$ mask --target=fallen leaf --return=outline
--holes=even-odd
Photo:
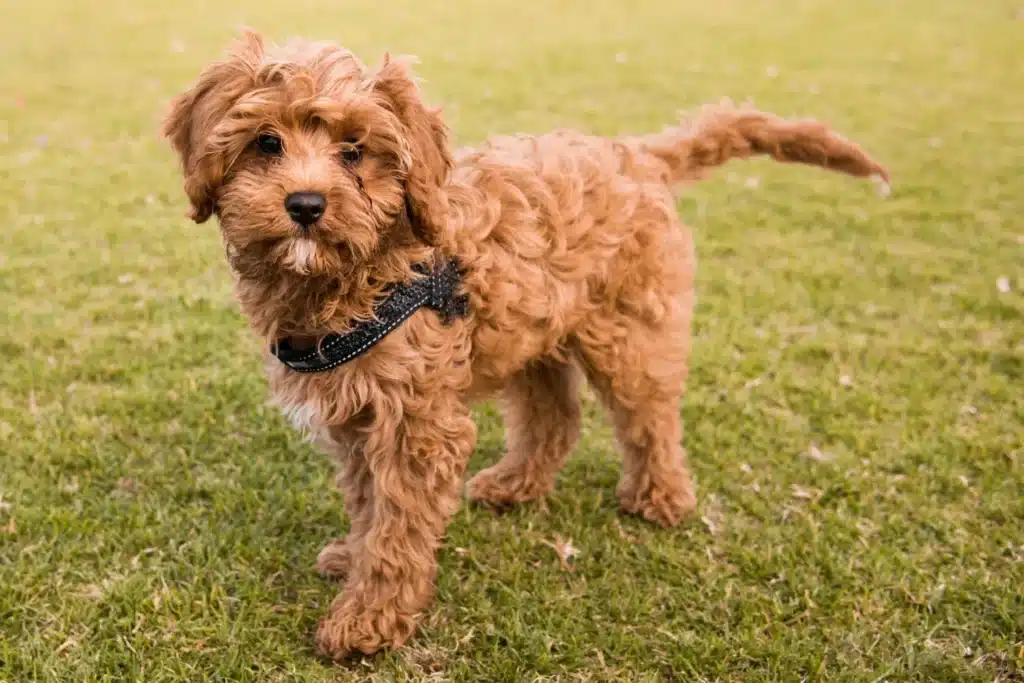
[[[553,542],[545,541],[541,541],[546,545],[554,549],[558,556],[561,567],[564,571],[574,571],[569,562],[571,559],[579,554],[579,550],[572,546],[572,538],[563,540],[560,535],[556,534]]]
[[[0,527],[0,532],[12,535],[17,532],[17,526],[14,518],[12,517],[4,527]]]
[[[766,77],[773,79],[777,77],[779,73],[779,69],[775,66],[768,66],[765,71]]]
[[[861,535],[868,537],[874,536],[878,531],[878,527],[868,520],[861,520],[857,522],[856,526]]]
[[[711,535],[714,536],[718,534],[719,528],[716,521],[705,515],[701,517],[701,521],[706,527]]]
[[[745,388],[748,389],[757,387],[762,384],[763,379],[759,377],[754,379],[750,380],[745,383]]]
[[[617,63],[624,64],[628,62],[628,54],[624,52],[620,52],[615,55],[615,60]]]
[[[839,384],[844,387],[853,387],[853,380],[851,376],[843,374],[839,378]]]
[[[747,189],[758,189],[761,184],[761,179],[755,176],[750,176],[745,180],[744,185]]]
[[[163,601],[165,596],[168,592],[166,585],[160,589],[154,591],[150,598],[154,610],[158,610]]]
[[[701,522],[705,525],[712,536],[718,535],[721,531],[724,525],[724,517],[720,502],[715,494],[710,494],[705,507],[705,513],[701,518]]]
[[[118,276],[118,282],[121,284],[127,284],[132,282],[134,278],[132,274],[126,273]]]
[[[59,654],[72,647],[76,647],[78,645],[78,641],[70,636],[68,639],[64,641],[61,645],[57,647],[54,653]]]
[[[819,462],[825,462],[833,460],[835,456],[830,453],[822,451],[813,443],[809,446],[808,450],[803,453],[804,456]]]
[[[143,557],[156,552],[156,549],[151,547],[145,549],[136,555],[132,558],[130,564],[133,570],[138,568]]]
[[[814,496],[810,491],[798,485],[791,485],[791,490],[793,497],[806,500],[812,499]]]
[[[626,531],[622,526],[618,519],[616,519],[615,522],[618,531],[621,538],[631,543],[635,543],[637,539]]]
[[[997,279],[997,288],[1000,293],[1009,293],[1011,290],[1011,284],[1010,279],[1004,276]]]
[[[129,478],[120,478],[117,485],[120,490],[130,492],[135,492],[137,489],[137,484],[133,479]]]
[[[659,627],[656,631],[667,637],[674,642],[679,643],[679,636],[663,628]]]
[[[931,137],[928,142],[930,147],[935,149],[939,149],[943,146],[943,142],[941,138],[935,137]]]
[[[110,581],[106,580],[103,580],[102,585],[92,584],[87,584],[80,587],[79,592],[82,597],[93,600],[98,600],[104,597],[106,589],[110,587]]]
[[[752,471],[752,467],[748,464],[743,462],[740,466],[741,471],[742,471],[746,473],[751,473]]]

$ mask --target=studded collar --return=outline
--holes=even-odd
[[[280,339],[270,345],[270,352],[291,370],[303,373],[324,372],[335,368],[364,354],[418,310],[424,306],[437,312],[446,325],[456,318],[468,315],[468,295],[458,293],[461,282],[461,273],[457,262],[452,259],[439,261],[432,271],[422,264],[413,267],[416,272],[425,276],[408,283],[394,284],[374,308],[374,317],[370,320],[357,323],[345,334],[332,333],[320,338],[313,347],[295,348],[289,338]]]

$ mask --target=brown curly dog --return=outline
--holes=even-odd
[[[694,509],[695,497],[681,442],[679,407],[687,374],[695,265],[691,236],[678,217],[672,189],[731,159],[757,154],[887,180],[887,171],[854,145],[815,121],[793,121],[728,104],[703,108],[695,118],[646,137],[606,139],[571,131],[496,138],[477,148],[453,154],[440,113],[424,104],[408,63],[386,57],[380,69],[367,69],[356,56],[334,44],[297,41],[273,47],[248,31],[225,60],[206,67],[195,86],[174,101],[164,129],[184,167],[184,185],[197,223],[218,215],[239,302],[253,329],[268,340],[267,372],[274,400],[336,460],[351,530],[320,552],[318,569],[348,581],[316,633],[319,650],[334,658],[404,644],[431,601],[437,569],[436,552],[457,505],[476,434],[469,404],[500,391],[508,434],[505,458],[468,482],[469,498],[499,505],[534,500],[549,493],[580,432],[579,384],[584,376],[603,401],[614,425],[625,463],[617,492],[622,510],[670,527]],[[313,373],[284,363],[281,349],[327,360],[325,346],[348,343],[375,321],[394,292],[415,292],[416,283],[449,262],[461,269],[455,284],[466,308],[422,305],[391,319],[385,334]]]

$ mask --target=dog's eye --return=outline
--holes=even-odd
[[[344,146],[341,152],[342,159],[346,164],[353,165],[359,162],[362,156],[362,149],[357,140],[351,138],[344,141]]]
[[[268,155],[275,156],[282,154],[282,142],[280,137],[271,133],[261,133],[256,140],[256,145],[261,152]]]

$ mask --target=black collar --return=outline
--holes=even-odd
[[[397,284],[391,287],[387,296],[375,305],[373,319],[355,324],[350,331],[343,335],[332,333],[325,336],[312,348],[294,349],[287,338],[279,340],[270,347],[271,353],[292,370],[304,373],[323,372],[337,367],[365,353],[424,305],[437,312],[446,325],[455,317],[465,317],[468,313],[468,295],[456,293],[462,279],[456,260],[440,260],[432,272],[422,265],[415,266],[414,270],[424,276],[407,284]]]

